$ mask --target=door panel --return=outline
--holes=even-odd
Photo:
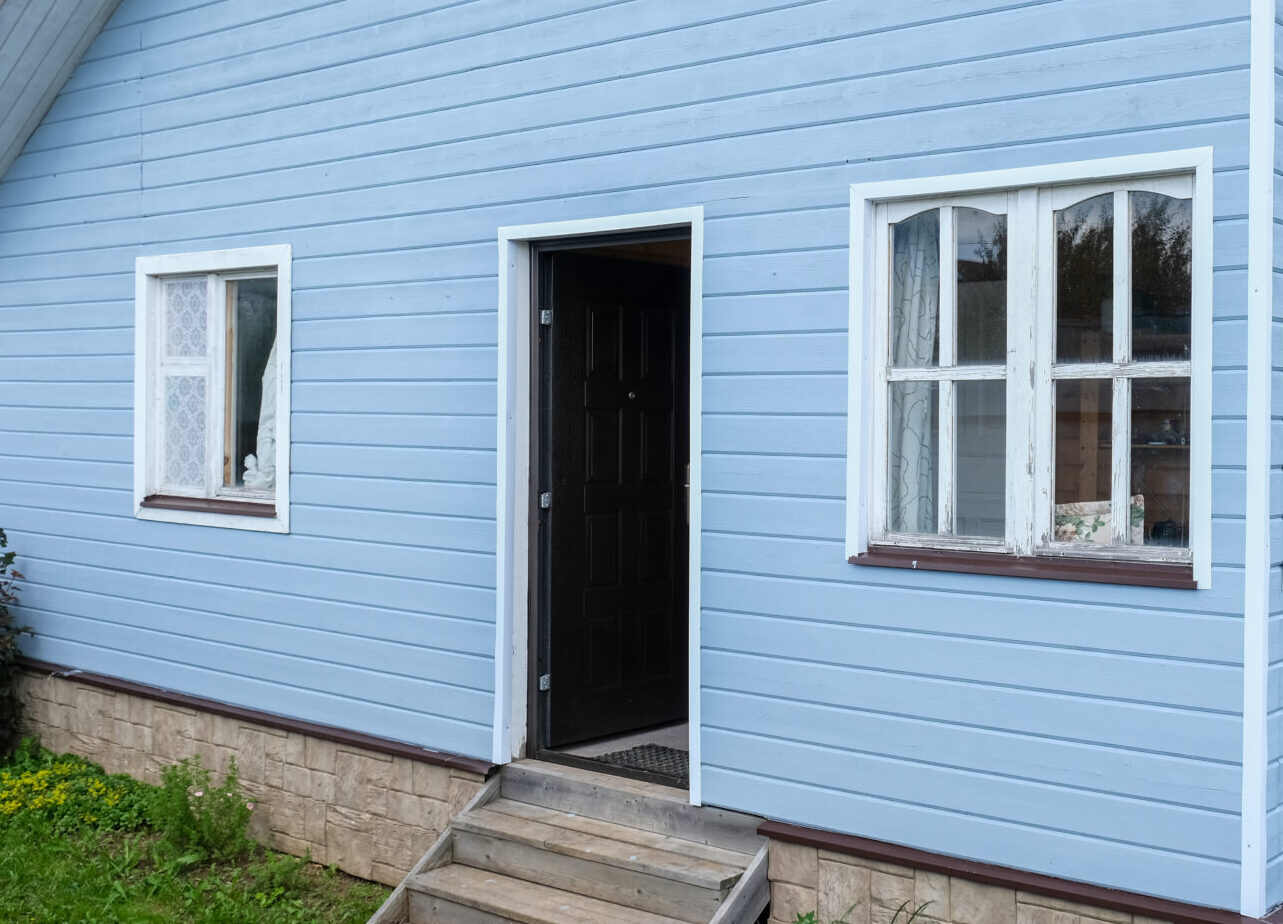
[[[688,459],[688,380],[689,269],[558,251],[540,255],[542,305],[553,308],[553,325],[542,328],[541,490],[552,492],[552,509],[541,512],[540,531],[546,614],[542,620],[544,664],[552,679],[546,706],[546,744],[552,747],[685,718],[687,702],[687,554],[685,476]]]

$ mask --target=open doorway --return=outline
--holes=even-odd
[[[533,250],[535,333],[531,371],[532,585],[529,715],[534,751],[542,757],[579,762],[685,785],[687,778],[690,359],[690,234],[683,228],[641,234],[542,241]]]

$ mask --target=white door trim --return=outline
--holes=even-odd
[[[495,702],[492,761],[503,764],[522,754],[527,740],[529,528],[531,457],[530,381],[533,350],[531,289],[532,279],[531,244],[541,240],[668,228],[689,228],[691,253],[690,282],[690,469],[688,659],[690,802],[701,804],[700,689],[701,461],[703,207],[697,207],[597,218],[503,227],[498,232],[499,281],[498,382],[498,469],[495,670]]]

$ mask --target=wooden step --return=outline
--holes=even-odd
[[[504,768],[501,793],[503,798],[620,824],[690,841],[711,845],[753,855],[764,839],[756,833],[760,818],[727,810],[690,805],[686,792],[674,788],[553,763],[529,760],[513,763]]]
[[[413,876],[408,881],[410,924],[685,924],[676,919],[638,910],[456,863]]]
[[[753,854],[683,839],[676,839],[667,835],[582,815],[557,810],[534,804],[500,798],[485,806],[489,810],[513,815],[523,818],[609,837],[617,836],[622,828],[630,842],[661,849],[678,846],[685,855],[743,868],[752,860]]]
[[[563,813],[554,824],[493,808],[497,803],[456,820],[454,858],[457,862],[698,924],[706,924],[751,860],[748,856],[623,826]],[[686,845],[727,855],[718,859],[690,855]],[[655,847],[638,840],[651,840]],[[520,803],[505,803],[513,809]]]

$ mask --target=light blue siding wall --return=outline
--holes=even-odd
[[[1238,902],[1244,389],[1242,361],[1248,100],[1247,2],[930,0],[909,5],[843,0],[679,0],[411,3],[126,0],[0,188],[0,515],[25,559],[34,656],[472,755],[488,753],[493,639],[496,227],[700,204],[706,206],[702,671],[706,802],[948,853],[1211,904]],[[1216,147],[1214,587],[1196,593],[851,568],[842,558],[849,183],[1202,146]],[[295,252],[293,535],[280,537],[142,523],[130,518],[132,267],[136,254],[290,242]]]

